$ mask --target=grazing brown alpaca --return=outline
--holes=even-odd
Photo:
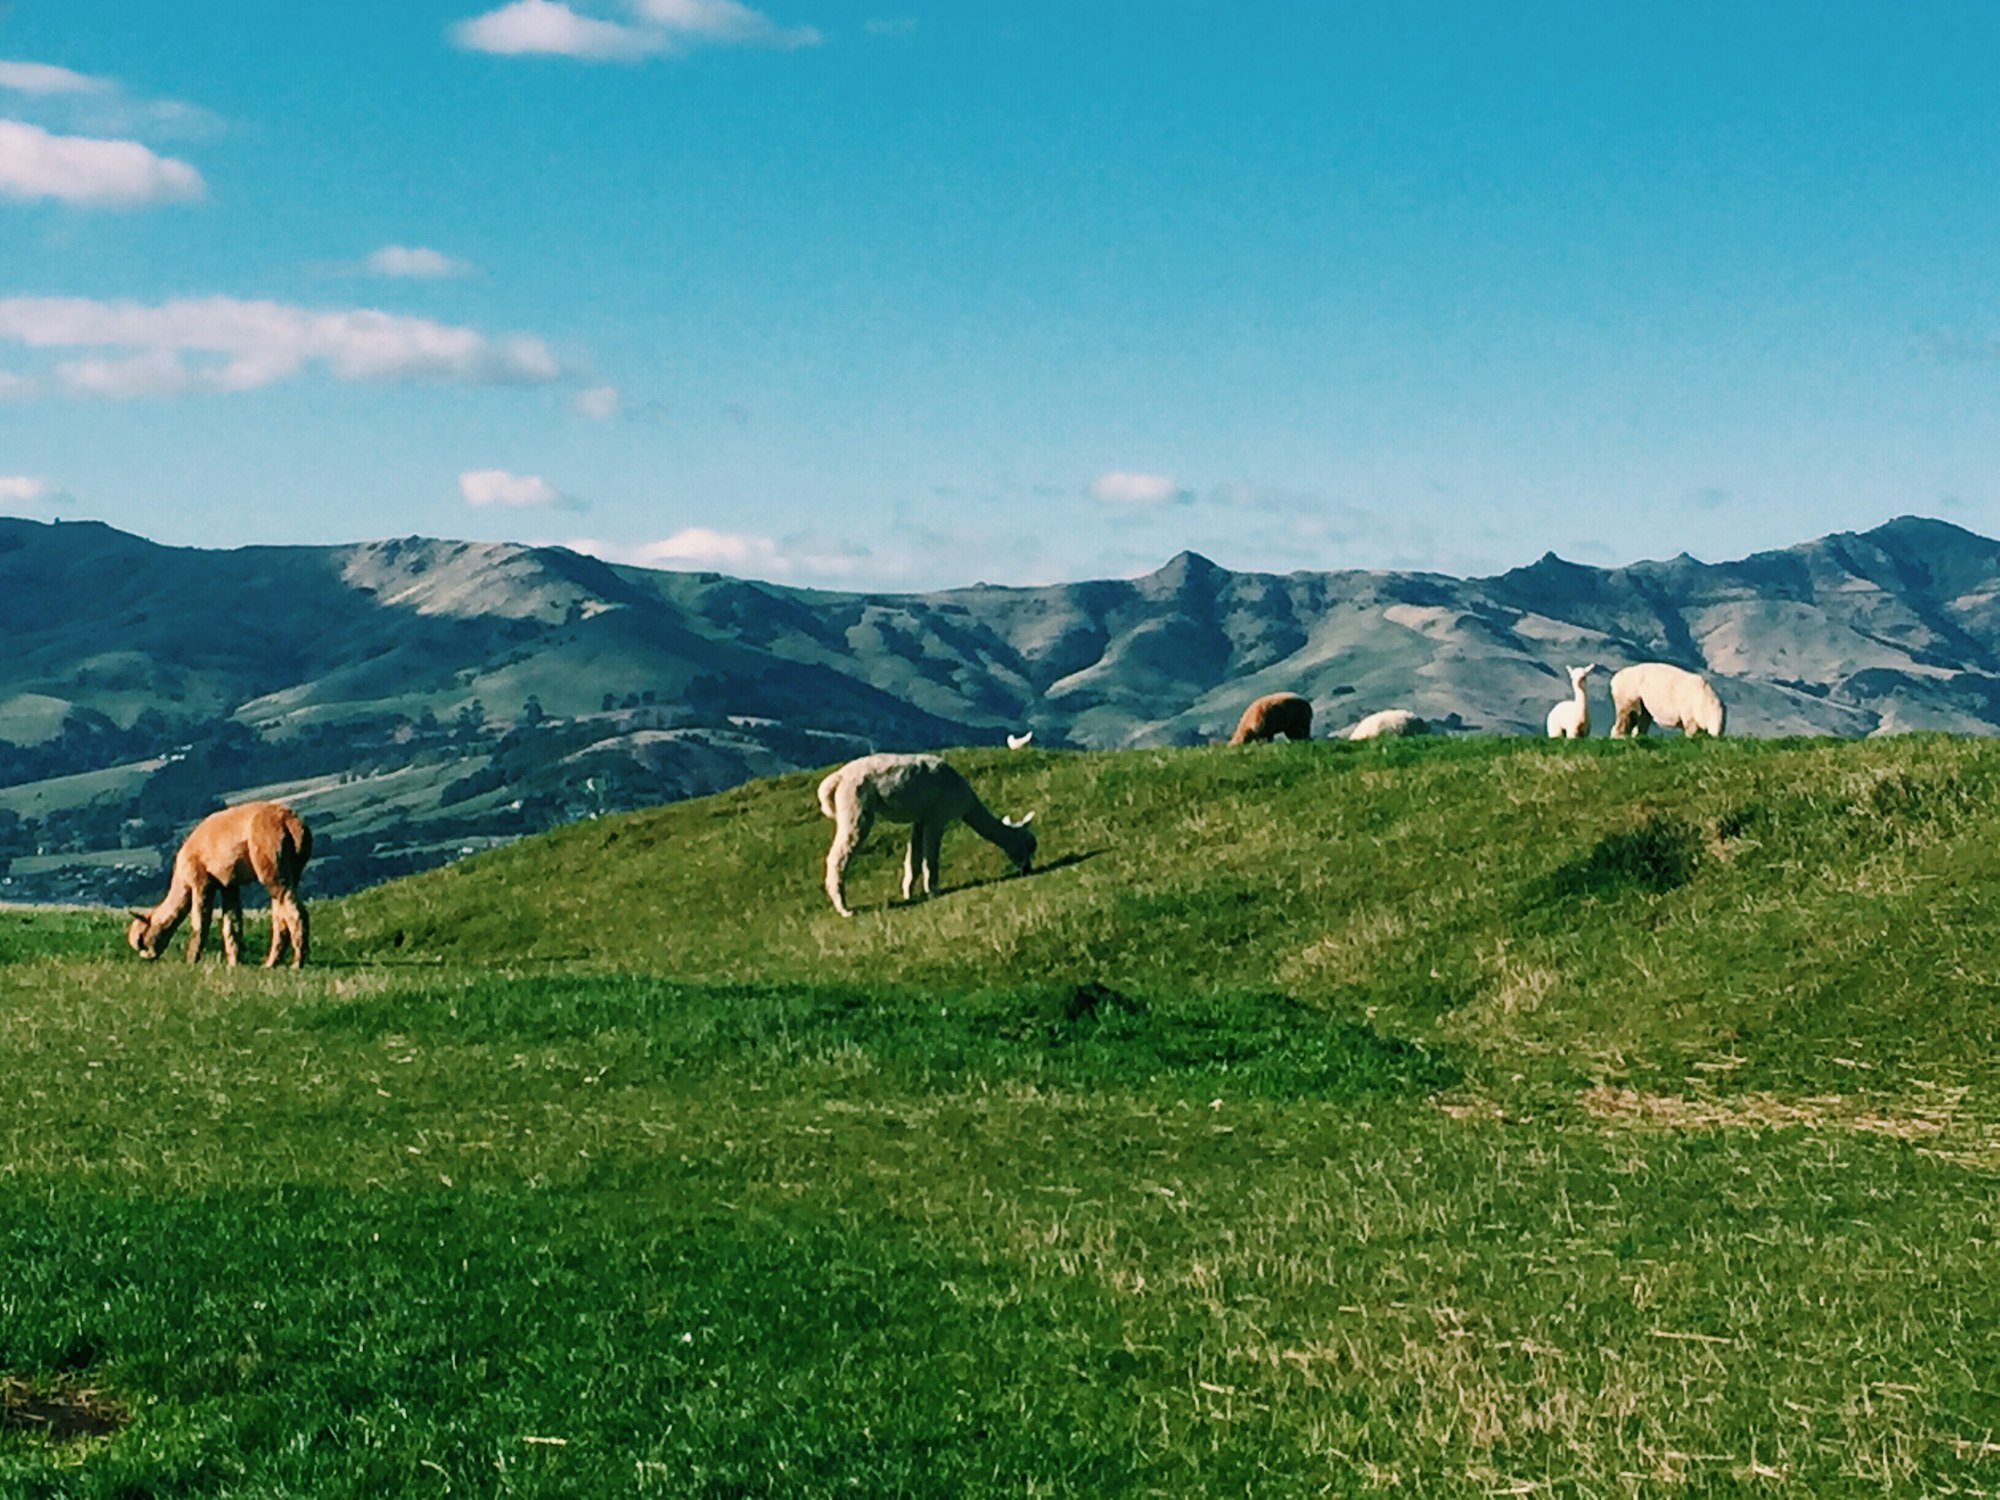
[[[1232,745],[1271,740],[1281,733],[1294,740],[1310,739],[1313,710],[1309,701],[1295,693],[1279,692],[1259,697],[1244,711],[1229,741]]]
[[[201,820],[183,843],[175,858],[169,892],[152,911],[133,911],[127,943],[145,959],[157,959],[183,919],[192,911],[195,921],[186,956],[190,963],[199,958],[207,932],[211,896],[219,896],[222,913],[222,934],[226,963],[238,964],[242,934],[241,882],[254,877],[269,893],[272,924],[271,946],[263,966],[274,967],[289,936],[294,969],[304,964],[308,943],[307,913],[297,898],[297,887],[311,852],[311,834],[291,808],[275,802],[252,802],[218,811]]]

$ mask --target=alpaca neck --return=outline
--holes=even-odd
[[[153,909],[148,918],[148,932],[164,944],[186,916],[193,902],[193,884],[176,879],[161,903]]]
[[[1024,863],[1031,851],[1033,836],[1027,829],[1009,824],[996,817],[981,803],[975,800],[962,817],[967,826],[1008,855],[1018,865]]]

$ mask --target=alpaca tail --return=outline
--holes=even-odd
[[[823,815],[829,818],[836,818],[835,795],[840,773],[836,771],[824,777],[818,788],[818,802]]]
[[[294,814],[289,814],[283,825],[276,863],[287,888],[296,888],[312,852],[312,838],[309,827]]]

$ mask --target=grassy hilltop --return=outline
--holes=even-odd
[[[849,874],[850,922],[818,890],[827,833],[807,774],[563,830],[314,909],[315,966],[299,976],[131,963],[103,915],[0,914],[0,1494],[12,1495],[1358,1494],[1985,1493],[2000,1482],[1994,1179],[2000,1168],[2000,743],[1917,737],[1878,742],[1452,742],[954,756],[997,812],[1037,810],[1043,867],[1025,880],[963,828],[946,836],[942,898],[900,906],[898,829],[881,824]],[[19,1429],[29,1405],[101,1415],[107,1434],[59,1442]]]

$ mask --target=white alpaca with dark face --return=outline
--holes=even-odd
[[[848,861],[877,817],[911,826],[902,882],[905,901],[939,889],[939,855],[944,828],[956,819],[1001,849],[1024,875],[1031,868],[1037,840],[1029,825],[1033,812],[1017,821],[995,817],[983,804],[963,776],[938,756],[917,754],[876,754],[853,760],[822,779],[817,794],[822,813],[837,823],[826,863],[825,888],[837,912],[852,915],[844,900],[844,872]]]

